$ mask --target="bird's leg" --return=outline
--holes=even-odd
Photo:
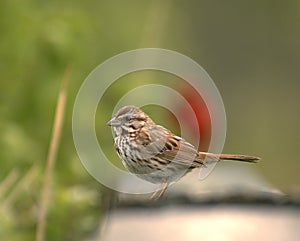
[[[162,197],[168,188],[170,183],[169,181],[168,183],[168,178],[166,178],[165,182],[161,183],[160,187],[151,195],[150,199],[153,200],[157,200]]]
[[[160,188],[158,189],[151,195],[150,200],[156,200],[158,196],[161,189]]]
[[[165,182],[164,185],[164,186],[161,190],[160,194],[159,194],[158,198],[161,198],[164,194],[168,188],[170,183],[169,182]]]

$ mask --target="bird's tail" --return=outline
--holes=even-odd
[[[228,160],[239,161],[246,162],[255,163],[261,159],[261,158],[254,156],[245,155],[229,154],[221,154],[220,156],[219,154],[219,159],[222,160]]]
[[[254,156],[245,155],[231,154],[216,154],[203,152],[199,152],[200,156],[205,157],[209,159],[212,158],[212,159],[220,161],[227,160],[239,161],[244,162],[255,163],[261,159],[261,158]]]

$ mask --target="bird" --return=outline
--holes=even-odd
[[[206,167],[209,163],[230,160],[252,163],[256,163],[260,158],[255,156],[232,154],[217,154],[199,151],[190,143],[184,139],[174,134],[166,128],[157,124],[141,109],[133,105],[127,105],[118,110],[112,119],[107,122],[107,125],[111,126],[114,138],[114,145],[118,155],[126,169],[131,173],[142,179],[155,184],[159,184],[161,186],[152,194],[151,199],[158,199],[162,197],[168,188],[170,184],[177,182],[182,177],[193,169],[196,168]]]

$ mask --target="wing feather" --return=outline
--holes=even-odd
[[[168,130],[162,126],[156,125],[151,128],[148,133],[150,142],[146,145],[144,145],[146,153],[150,156],[154,156],[158,158],[162,159],[169,163],[171,162],[182,165],[190,167],[197,167],[204,164],[203,163],[195,147],[183,139],[173,134]]]

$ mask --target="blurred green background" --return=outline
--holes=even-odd
[[[53,180],[46,236],[47,240],[88,240],[95,235],[109,190],[97,183],[86,171],[78,158],[73,144],[71,128],[73,104],[81,83],[98,64],[121,52],[142,47],[156,47],[170,49],[189,56],[205,68],[215,82],[223,98],[227,114],[228,128],[224,152],[248,153],[262,157],[264,161],[254,167],[266,180],[286,193],[297,195],[300,191],[300,166],[298,149],[300,142],[300,94],[299,66],[300,60],[300,2],[296,0],[286,1],[257,0],[247,1],[170,1],[91,1],[30,1],[2,0],[0,4],[0,100],[1,160],[0,183],[0,240],[33,240],[35,236],[40,196],[45,170],[47,155],[60,83],[65,70],[69,65],[71,72],[68,91],[68,100],[63,131]],[[153,75],[147,79],[124,85],[124,80],[129,81],[130,76],[112,86],[109,96],[101,102],[107,112],[99,115],[99,123],[105,123],[110,116],[113,108],[111,101],[115,102],[131,87],[145,83],[166,83],[172,78],[161,75]],[[98,137],[107,136],[104,142],[107,153],[113,153],[109,128],[102,126],[97,131]],[[170,127],[165,120],[159,120],[161,124]],[[153,111],[153,119],[160,116]]]

